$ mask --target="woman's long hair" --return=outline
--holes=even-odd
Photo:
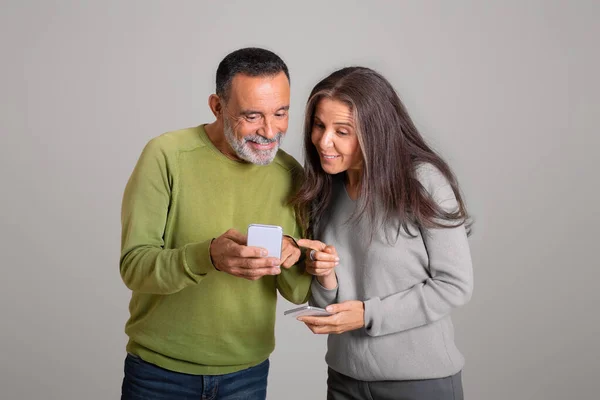
[[[305,175],[303,185],[291,201],[304,231],[310,236],[315,236],[315,228],[323,218],[331,201],[334,176],[328,174],[322,169],[318,152],[311,140],[316,107],[321,99],[326,98],[340,101],[348,105],[354,119],[354,123],[363,159],[363,165],[358,206],[351,220],[358,220],[366,216],[371,224],[371,239],[384,221],[390,218],[399,220],[403,229],[410,235],[409,223],[421,228],[441,228],[454,227],[466,224],[467,232],[470,233],[470,221],[455,177],[446,162],[427,145],[411,119],[406,109],[391,84],[380,74],[368,68],[360,67],[347,67],[333,73],[318,83],[311,92],[306,106],[304,128]],[[458,208],[449,212],[440,207],[417,179],[417,166],[426,162],[437,168],[450,184],[458,204]]]

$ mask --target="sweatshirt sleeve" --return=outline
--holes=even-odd
[[[156,294],[169,294],[177,292],[189,286],[199,283],[207,273],[213,269],[209,253],[210,240],[204,242],[192,243],[176,249],[165,249],[164,236],[172,190],[173,176],[176,172],[176,164],[169,155],[167,150],[161,144],[159,138],[154,138],[146,145],[125,188],[122,205],[121,219],[122,225],[120,268],[121,277],[128,288],[136,292]]]
[[[316,277],[313,276],[311,286],[311,296],[309,302],[310,305],[322,308],[326,308],[328,305],[333,304],[337,302],[338,286],[333,289],[328,289],[322,286],[318,281]]]
[[[276,276],[276,281],[278,290],[283,297],[294,304],[302,304],[308,301],[310,294],[310,286],[312,278],[312,275],[305,271],[303,255],[302,255],[297,264],[287,269],[282,267],[280,274]],[[298,224],[295,224],[294,231],[289,235],[284,235],[289,237],[297,244],[297,238],[301,237],[301,233]]]
[[[276,279],[278,290],[283,297],[294,304],[302,304],[308,301],[310,294],[311,275],[305,272],[303,261],[287,269],[282,268],[280,273]]]
[[[302,304],[308,301],[310,294],[310,287],[312,276],[305,270],[303,254],[297,264],[288,269],[282,268],[280,274],[276,276],[276,282],[279,293],[286,299],[295,304]],[[291,167],[289,171],[291,175],[290,199],[298,191],[301,186],[304,179],[304,174],[301,166],[293,157],[286,156]],[[292,228],[285,235],[292,239],[298,247],[297,239],[304,236],[299,222],[295,221]]]
[[[465,226],[421,230],[422,236],[428,255],[428,279],[404,291],[398,292],[383,298],[374,297],[364,302],[365,310],[364,318],[366,333],[371,336],[379,336],[403,331],[434,322],[446,316],[455,308],[465,304],[470,300],[473,289],[473,276],[472,263]],[[451,187],[439,174],[435,174],[427,186],[435,201],[447,210],[455,210],[458,205]]]

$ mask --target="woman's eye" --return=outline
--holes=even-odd
[[[344,131],[337,131],[338,135],[343,136],[349,135],[348,134],[348,133]]]

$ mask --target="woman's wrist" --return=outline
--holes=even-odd
[[[317,276],[317,280],[321,286],[322,286],[326,289],[331,290],[336,288],[337,286],[337,279],[334,271],[333,270],[330,274],[322,276]]]

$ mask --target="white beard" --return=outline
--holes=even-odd
[[[223,124],[224,128],[224,134],[227,141],[230,146],[239,158],[250,163],[258,165],[267,165],[271,163],[275,157],[279,148],[284,135],[280,131],[272,140],[259,135],[248,135],[240,139],[236,137],[230,124],[228,119],[224,118]],[[262,144],[277,142],[274,148],[266,150],[255,150],[246,143],[250,141]]]

